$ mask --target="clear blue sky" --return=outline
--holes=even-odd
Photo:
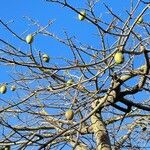
[[[78,15],[70,10],[64,7],[60,7],[60,6],[53,3],[49,3],[42,0],[1,0],[0,5],[1,6],[0,13],[0,17],[5,23],[13,20],[14,22],[9,24],[12,30],[14,31],[23,38],[29,33],[35,32],[35,28],[27,20],[22,17],[27,16],[39,22],[44,26],[48,23],[48,20],[55,20],[54,24],[50,28],[50,30],[62,38],[64,37],[64,30],[68,33],[70,37],[75,35],[78,40],[86,44],[88,44],[94,47],[98,47],[99,49],[100,45],[99,38],[95,34],[96,29],[90,24],[86,21],[79,21],[77,17]],[[34,42],[33,47],[34,48],[48,54],[52,57],[60,56],[70,57],[70,53],[68,53],[68,49],[54,40],[40,35],[37,35]],[[124,10],[130,7],[129,6],[130,0],[117,0],[113,1],[107,0],[101,0],[95,9],[97,16],[101,16],[105,20],[110,20],[109,14],[107,12],[102,3],[105,2],[117,15],[118,13],[120,17],[125,19],[127,14]],[[19,48],[24,50],[28,50],[28,45],[24,46],[20,41],[13,36],[1,26],[0,27],[0,38],[1,38],[11,43],[15,44]],[[74,1],[70,0],[68,2],[73,4],[73,6],[81,10],[86,7],[86,0],[80,1],[82,0],[78,0]],[[3,78],[0,78],[0,82],[5,82],[7,76],[9,75],[5,72],[9,69],[6,67],[1,66],[0,72],[3,74]],[[26,30],[27,32],[23,34]]]
[[[1,6],[0,13],[0,19],[2,19],[5,23],[13,20],[14,22],[10,24],[11,29],[17,33],[18,35],[22,35],[24,39],[26,35],[26,34],[31,33],[35,31],[35,30],[27,20],[23,18],[23,16],[27,16],[41,23],[43,26],[47,24],[49,19],[50,20],[55,20],[54,24],[50,27],[51,31],[55,33],[59,36],[63,38],[64,36],[64,30],[68,32],[70,36],[74,36],[75,35],[78,40],[87,44],[91,45],[95,47],[100,47],[99,40],[95,34],[95,28],[91,25],[85,21],[81,22],[77,19],[77,14],[66,8],[63,8],[57,5],[46,2],[43,0],[1,0],[0,5]],[[42,36],[38,35],[35,40],[33,47],[46,53],[53,57],[58,56],[66,56],[68,57],[67,49],[62,46],[64,45],[59,45],[56,41],[41,37]],[[124,14],[121,14],[122,10],[126,8],[128,4],[129,0],[115,0],[115,3],[109,0],[100,1],[103,3],[103,2],[107,3],[110,7],[112,7],[115,12],[119,14],[120,13],[124,18]],[[21,44],[20,44],[18,40],[8,32],[1,27],[0,28],[0,37],[11,43],[15,43],[18,47],[18,43],[19,44],[19,48],[23,48],[25,47]],[[106,14],[106,9],[101,5],[102,4],[98,5],[96,9],[95,9],[97,16],[101,16],[106,19],[106,18],[110,19],[107,13]],[[72,6],[74,6],[80,10],[81,10],[86,7],[85,0],[81,2],[81,0],[71,1],[72,0],[68,1],[74,5]],[[6,69],[2,67],[0,72],[4,72],[5,75],[0,80],[2,82],[4,82],[4,77],[8,76],[5,73]],[[26,31],[27,31],[27,33],[23,35],[21,34]]]
[[[46,2],[43,0],[0,0],[0,17],[5,23],[13,20],[14,22],[10,24],[11,29],[15,31],[19,35],[25,38],[26,34],[21,34],[27,30],[27,34],[36,31],[27,20],[22,17],[27,16],[39,22],[43,26],[47,24],[49,20],[55,20],[54,24],[50,28],[50,30],[58,35],[63,38],[64,36],[64,30],[67,31],[70,36],[74,36],[75,35],[78,40],[87,44],[91,45],[95,47],[99,47],[99,40],[95,34],[95,28],[90,24],[85,21],[79,21],[76,13],[66,8],[63,8],[58,5],[53,4]],[[69,57],[68,50],[62,45],[60,45],[54,40],[49,39],[41,37],[42,36],[38,34],[33,45],[33,48],[40,50],[43,52],[48,54],[53,57],[60,56],[64,56]],[[127,14],[123,11],[128,7],[130,0],[101,0],[101,3],[105,2],[107,4],[122,18],[125,18]],[[24,45],[20,43],[17,39],[5,30],[0,25],[0,38],[4,39],[7,41],[16,45],[20,48],[26,49],[29,47],[24,47]],[[101,16],[106,19],[110,20],[109,16],[104,7],[101,4],[97,6],[96,11],[97,16]],[[0,82],[6,82],[9,77],[8,72],[8,67],[0,66],[0,74],[1,72]],[[74,6],[80,10],[86,7],[85,0],[68,0]]]

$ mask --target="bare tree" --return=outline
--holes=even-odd
[[[26,17],[26,21],[33,25],[34,31],[25,38],[26,32],[19,34],[10,27],[11,22],[0,21],[1,28],[15,37],[18,42],[14,44],[5,38],[0,38],[0,65],[6,65],[10,71],[10,81],[1,84],[0,91],[1,92],[0,99],[1,103],[0,110],[0,145],[2,149],[24,149],[28,148],[37,149],[59,149],[94,150],[117,150],[122,149],[143,150],[150,149],[150,74],[149,76],[150,60],[149,56],[150,50],[150,25],[149,18],[150,3],[143,0],[131,0],[130,4],[126,10],[121,10],[126,12],[125,18],[121,18],[109,5],[97,0],[86,0],[86,8],[82,8],[82,11],[70,4],[69,0],[45,0],[50,6],[52,2],[68,9],[68,12],[72,11],[79,15],[79,21],[84,21],[91,25],[96,31],[95,35],[99,38],[99,47],[95,47],[81,42],[74,36],[70,36],[65,30],[63,38],[58,36],[48,28],[54,25],[54,21],[49,21],[46,26],[42,26],[41,24],[30,17]],[[58,43],[66,47],[70,56],[69,58],[49,56],[43,52],[35,49],[34,41],[38,35],[51,39],[55,39]],[[109,20],[97,15],[94,10],[98,6],[104,6],[110,18]],[[12,92],[8,91],[10,87]]]

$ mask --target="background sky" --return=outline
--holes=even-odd
[[[28,20],[24,18],[25,16],[35,20],[45,27],[50,19],[54,21],[53,25],[48,29],[57,35],[61,38],[64,38],[64,31],[66,31],[70,37],[75,36],[77,40],[77,42],[81,42],[92,46],[97,48],[101,47],[98,36],[94,33],[97,33],[95,27],[86,21],[78,21],[78,14],[69,9],[60,6],[53,3],[46,2],[43,0],[0,0],[0,19],[6,23],[9,23],[9,27],[20,36],[25,39],[26,35],[30,33],[35,32],[37,28],[31,24]],[[56,57],[71,57],[69,52],[70,52],[68,48],[52,39],[38,34],[35,38],[33,48],[39,50],[44,53],[46,53],[51,57],[55,58]],[[130,0],[117,0],[113,1],[107,0],[101,0],[95,8],[96,15],[107,21],[113,19],[109,16],[108,12],[104,6],[103,3],[107,4],[111,9],[123,19],[125,20],[127,16],[125,10],[129,8]],[[3,28],[5,27],[0,26],[0,37],[6,41],[12,43],[24,51],[27,51],[29,48],[29,46],[20,41],[10,33]],[[79,10],[81,10],[87,7],[86,0],[80,1],[82,0],[69,0],[68,2],[72,5]],[[7,72],[12,70],[5,66],[1,66],[0,69],[1,75],[0,82],[5,82],[9,77]],[[144,62],[137,57],[138,61],[137,65],[140,65]],[[137,16],[142,7],[136,12]]]
[[[0,0],[0,19],[6,23],[9,22],[9,27],[24,39],[27,34],[34,32],[35,30],[34,26],[28,21],[23,17],[25,16],[29,17],[34,20],[39,22],[41,25],[45,26],[49,20],[53,20],[54,24],[50,28],[50,30],[59,36],[63,38],[65,30],[70,36],[75,36],[79,41],[92,46],[100,48],[99,40],[95,34],[95,28],[90,24],[85,21],[79,21],[77,17],[79,16],[74,12],[68,9],[55,4],[46,2],[43,0]],[[35,39],[33,48],[34,48],[48,54],[53,57],[58,56],[70,57],[66,48],[62,44],[60,45],[54,40],[50,39],[46,37],[45,38],[37,35]],[[106,10],[102,4],[104,2],[114,9],[114,11],[122,17],[125,17],[122,11],[127,7],[129,0],[115,0],[115,3],[109,0],[105,0],[100,3],[95,9],[96,15],[109,20],[111,19],[106,11]],[[0,38],[1,38],[9,42],[17,45],[21,49],[28,48],[17,39],[8,32],[0,25]],[[79,10],[81,10],[87,6],[86,1],[76,0],[69,0],[68,2],[70,3]],[[6,67],[1,67],[0,71],[3,73],[3,78],[0,78],[0,82],[4,82],[7,75],[5,72],[8,70]]]
[[[78,14],[64,7],[60,7],[60,5],[58,5],[46,2],[43,0],[0,0],[0,19],[6,23],[9,22],[9,27],[24,39],[26,35],[35,31],[35,27],[26,19],[23,17],[25,16],[29,17],[37,21],[44,26],[48,23],[49,19],[54,21],[53,25],[49,29],[55,33],[63,39],[65,30],[70,36],[76,36],[77,40],[90,45],[94,47],[100,48],[100,44],[99,39],[95,34],[95,29],[92,25],[85,21],[78,21]],[[69,52],[68,54],[68,49],[54,40],[40,35],[36,35],[33,47],[34,48],[48,54],[51,57],[70,57]],[[117,14],[123,19],[125,19],[127,14],[125,13],[125,9],[128,8],[130,0],[112,0],[114,1],[106,0],[101,0],[101,2],[95,9],[97,16],[100,16],[106,20],[111,20],[108,13],[102,4],[104,2],[110,6],[113,10]],[[26,51],[28,49],[28,45],[21,42],[13,36],[0,25],[0,37],[8,42],[12,43],[17,46],[17,47]],[[10,78],[8,73],[10,73],[12,68],[4,66],[0,66],[0,83],[7,82]],[[69,0],[68,2],[70,3],[79,10],[81,10],[86,7],[86,0]]]

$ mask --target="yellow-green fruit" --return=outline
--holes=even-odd
[[[81,21],[85,19],[86,15],[86,12],[84,11],[79,12],[82,13],[78,15],[78,19]],[[81,16],[81,14],[82,14],[82,15]]]
[[[143,22],[143,17],[141,16],[137,21],[137,22],[135,23],[140,24]]]
[[[74,82],[73,79],[71,79],[67,81],[66,85],[69,86],[73,85]]]
[[[114,59],[116,64],[120,64],[124,62],[124,57],[122,53],[121,52],[117,52],[114,56]]]
[[[140,52],[144,52],[145,50],[145,46],[141,45],[140,46]]]
[[[33,38],[32,34],[30,34],[26,36],[26,41],[29,45],[30,44],[33,42]]]
[[[140,71],[144,72],[146,69],[146,65],[144,65],[140,67]]]
[[[14,85],[11,86],[11,91],[15,91],[16,90],[16,86]]]
[[[5,94],[7,90],[7,88],[5,84],[3,85],[1,85],[0,89],[0,93],[3,94]]]
[[[43,57],[43,61],[45,62],[49,62],[49,56],[46,54],[45,54],[41,57]]]
[[[70,109],[66,111],[65,116],[67,120],[72,120],[74,116],[74,112]]]

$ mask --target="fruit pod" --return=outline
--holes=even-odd
[[[124,62],[124,57],[122,53],[123,52],[118,52],[114,55],[114,59],[116,64],[120,64]]]
[[[71,79],[67,81],[66,86],[70,86],[73,85],[74,81],[75,80]]]
[[[74,116],[74,112],[70,109],[66,111],[65,116],[67,120],[72,120]]]
[[[145,46],[141,45],[140,46],[140,52],[144,52],[145,50]]]
[[[26,41],[29,45],[30,44],[33,42],[33,36],[34,35],[30,34],[26,36]]]
[[[43,61],[45,62],[49,62],[49,56],[46,54],[45,53],[42,57]]]
[[[15,91],[16,90],[16,86],[14,85],[12,85],[10,89],[12,90],[10,91]]]
[[[84,11],[80,11],[81,14],[78,15],[78,19],[81,21],[85,19],[86,16],[86,11],[84,10]],[[81,15],[82,14],[82,15]]]
[[[7,88],[5,84],[4,84],[0,86],[0,92],[1,94],[5,94],[7,90]]]
[[[137,24],[141,24],[143,21],[143,17],[141,16],[136,22]]]

